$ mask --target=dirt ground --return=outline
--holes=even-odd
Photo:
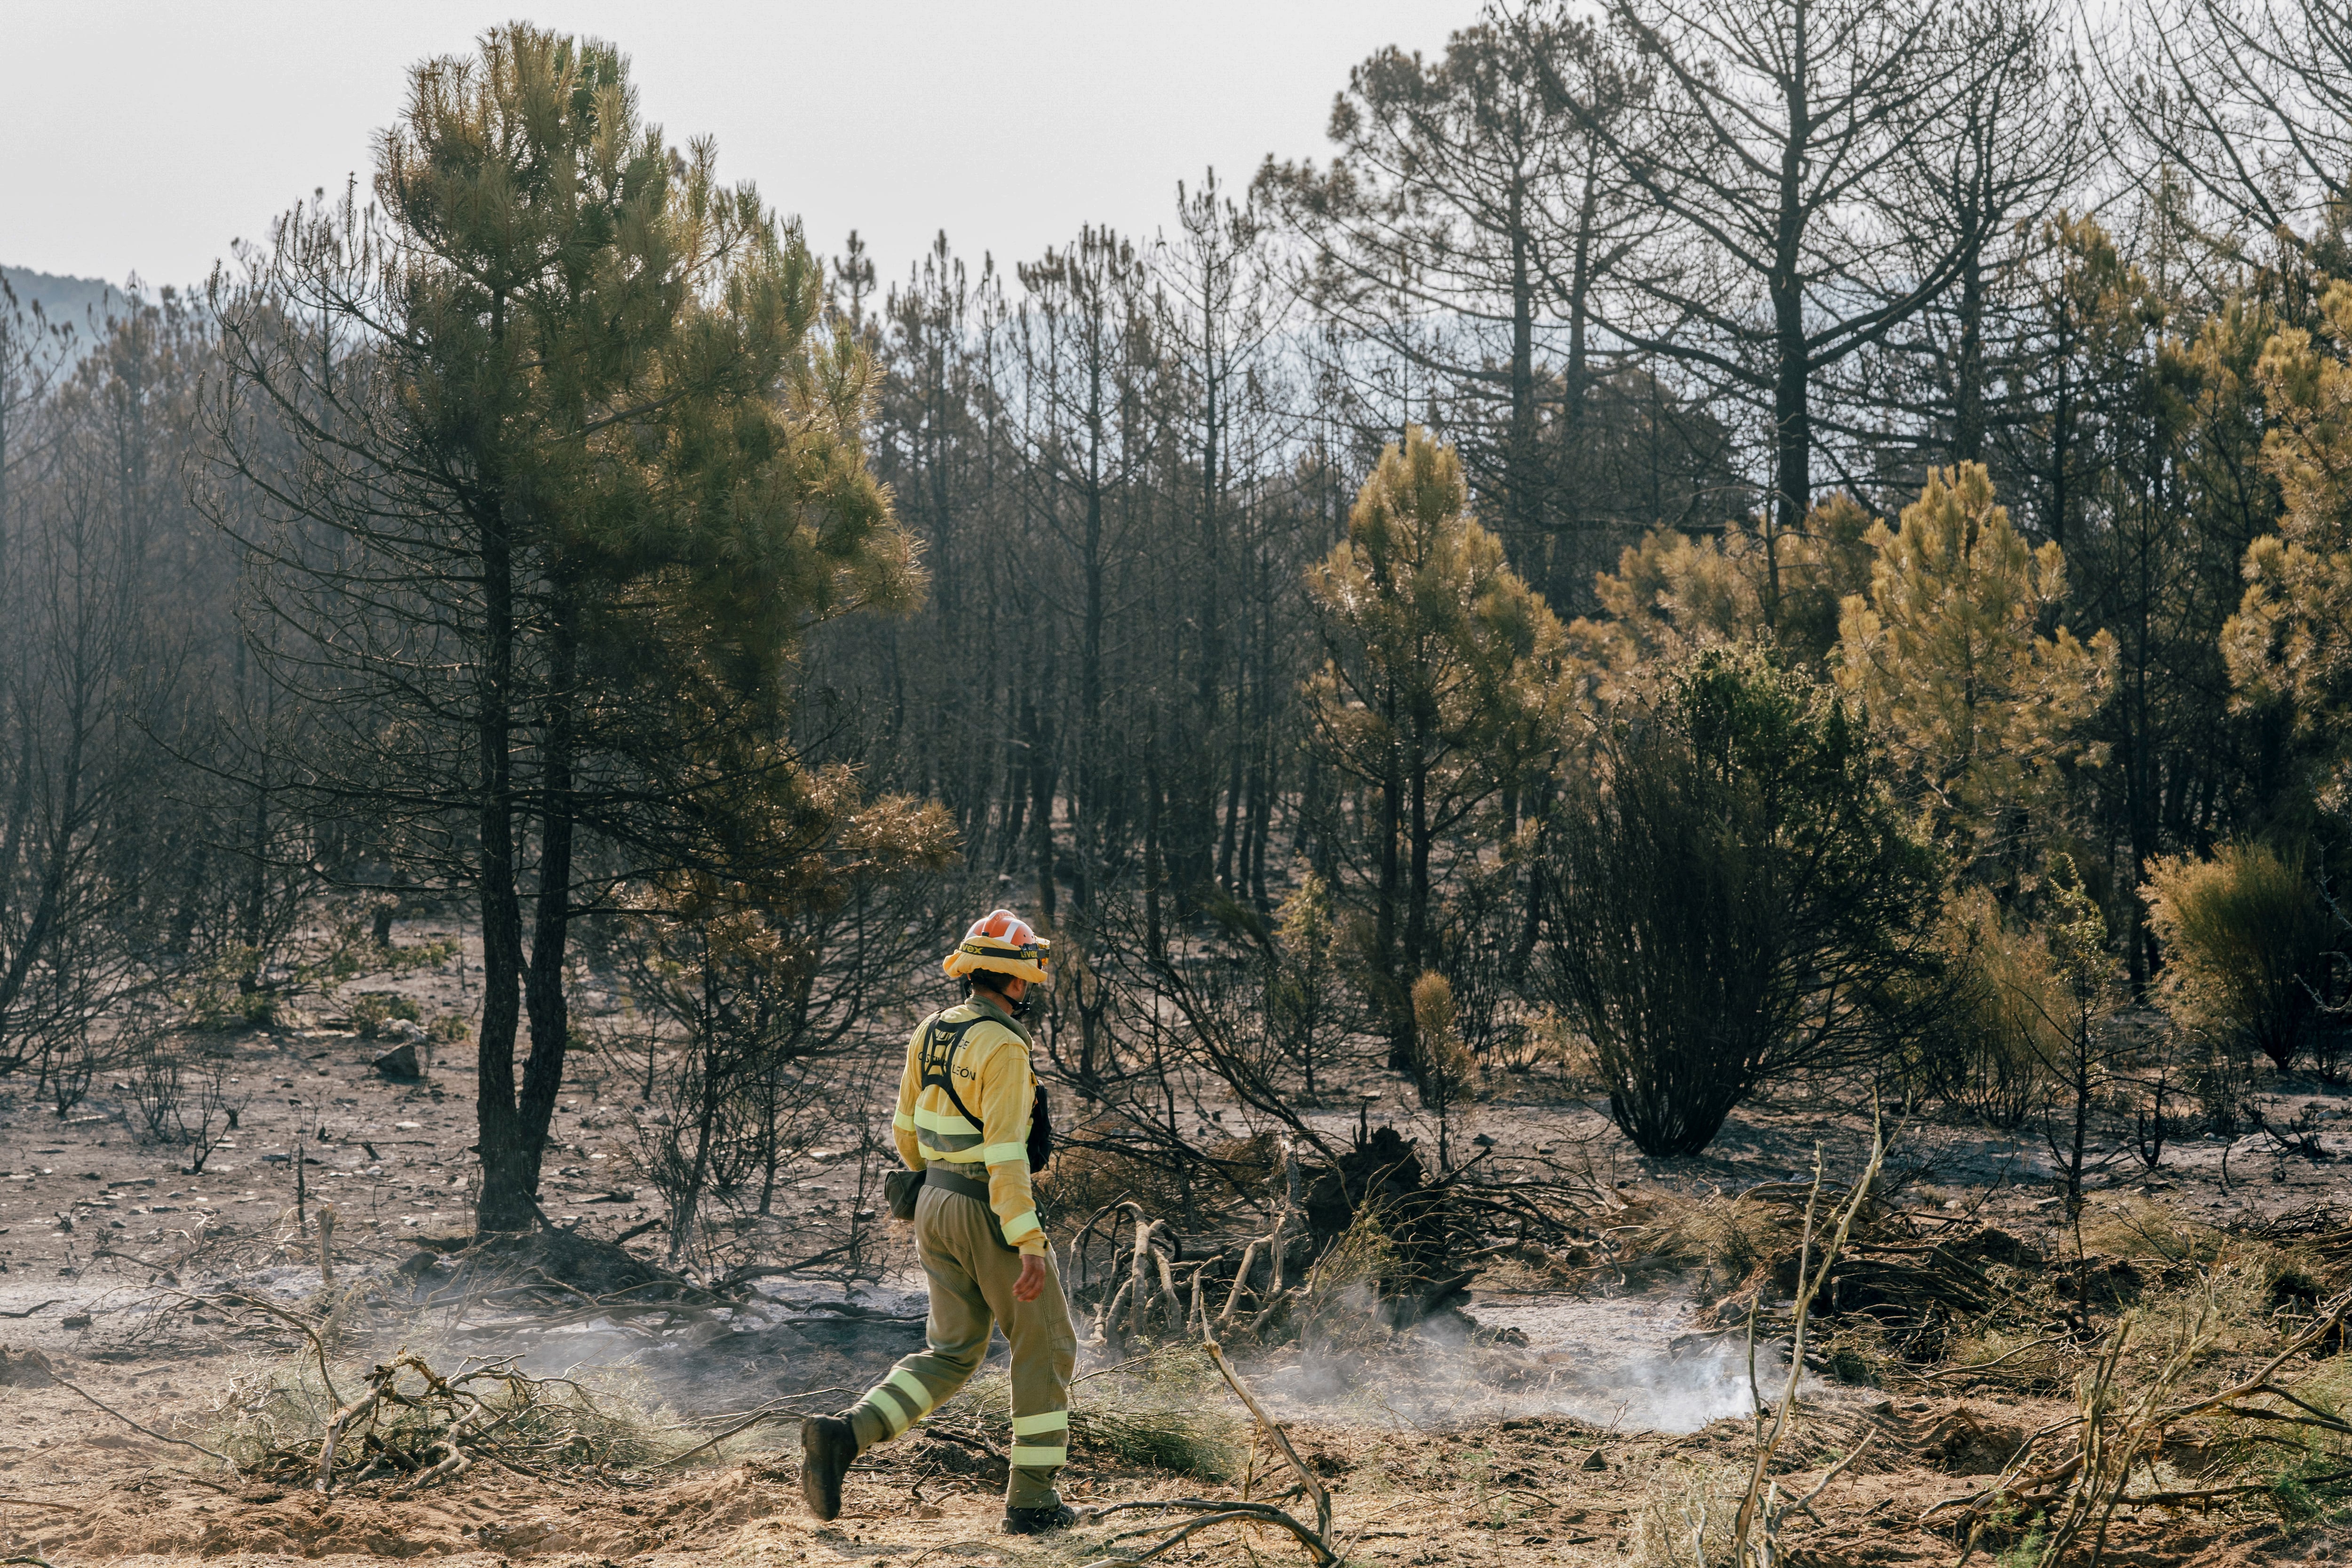
[[[10,1390],[0,1456],[0,1527],[9,1552],[64,1564],[443,1557],[481,1564],[530,1559],[577,1568],[616,1563],[867,1563],[895,1568],[931,1562],[1010,1568],[1095,1561],[1112,1531],[1151,1521],[1149,1515],[1097,1521],[1047,1541],[1012,1541],[994,1532],[1001,1503],[993,1490],[905,1455],[852,1474],[841,1519],[820,1526],[803,1514],[786,1454],[635,1486],[557,1488],[495,1472],[410,1501],[320,1496],[309,1489],[238,1484],[184,1451],[113,1429],[64,1390]],[[1350,1561],[1403,1565],[1623,1563],[1650,1499],[1685,1496],[1696,1480],[1737,1471],[1751,1450],[1736,1422],[1683,1436],[1604,1435],[1579,1424],[1536,1416],[1423,1433],[1300,1424],[1295,1441],[1331,1489],[1339,1547]],[[1881,1461],[1848,1471],[1822,1528],[1795,1532],[1799,1562],[1818,1564],[1950,1563],[1958,1543],[1920,1525],[1920,1513],[1998,1465],[1987,1449],[1951,1440],[1987,1425],[2014,1429],[2047,1414],[2031,1404],[2002,1407],[1916,1400],[1820,1431],[1783,1481],[1793,1491],[1821,1471],[1819,1442],[1875,1428]],[[2226,1565],[2328,1560],[2352,1539],[2317,1531],[2286,1541],[2266,1527],[2165,1520],[2120,1523],[2106,1560],[2120,1564]],[[1239,1491],[1097,1468],[1078,1457],[1067,1475],[1066,1494],[1076,1507],[1177,1495],[1235,1497]],[[1297,1556],[1285,1538],[1229,1528],[1175,1561],[1265,1563]],[[133,1410],[155,1403],[122,1380],[95,1376],[89,1387]]]
[[[554,1485],[487,1467],[408,1502],[250,1484],[165,1434],[214,1442],[226,1390],[297,1344],[188,1299],[226,1284],[289,1304],[323,1300],[315,1247],[293,1213],[335,1205],[339,1281],[398,1280],[423,1239],[468,1228],[473,1082],[470,1046],[441,1047],[418,1081],[394,1081],[369,1065],[386,1047],[320,1016],[219,1038],[239,1125],[193,1174],[185,1148],[140,1143],[126,1080],[104,1079],[63,1120],[19,1083],[0,1093],[0,1344],[37,1354],[88,1397],[0,1366],[0,1544],[56,1564],[439,1556],[595,1568],[685,1560],[1020,1568],[1091,1563],[1148,1517],[1123,1514],[1044,1542],[999,1537],[992,1489],[902,1442],[852,1476],[847,1513],[827,1527],[804,1518],[792,1478],[789,1425],[762,1426],[706,1462],[602,1485]],[[1350,1561],[1400,1564],[1660,1563],[1654,1531],[1744,1464],[1753,1441],[1722,1368],[1693,1365],[1689,1281],[1600,1283],[1580,1292],[1494,1289],[1473,1296],[1468,1318],[1557,1369],[1541,1382],[1483,1385],[1439,1344],[1336,1370],[1274,1355],[1247,1369],[1333,1489],[1337,1536]],[[656,1404],[683,1422],[810,1391],[862,1388],[919,1336],[919,1284],[902,1265],[858,1294],[824,1281],[765,1281],[765,1307],[724,1326],[554,1323],[516,1314],[429,1325],[437,1345],[525,1352],[541,1367],[627,1362],[646,1373]],[[1809,1387],[1781,1485],[1795,1493],[1870,1433],[1870,1447],[1792,1533],[1797,1563],[1953,1563],[1961,1548],[1922,1516],[1999,1466],[1986,1456],[2063,1407],[1982,1387],[1933,1394]],[[1504,1076],[1447,1132],[1458,1149],[1577,1162],[1611,1190],[1733,1191],[1807,1175],[1818,1144],[1834,1173],[1853,1169],[1868,1133],[1850,1098],[1750,1106],[1702,1159],[1659,1163],[1633,1155],[1590,1103],[1563,1102],[1557,1083]],[[2261,1137],[2177,1144],[2150,1173],[2106,1130],[2091,1211],[2152,1201],[2221,1223],[2352,1200],[2336,1156],[2352,1154],[2352,1097],[2291,1077],[2265,1084],[2269,1117],[2319,1128],[2321,1159],[2283,1155]],[[2047,1152],[2027,1138],[1924,1121],[1906,1131],[1888,1170],[1900,1201],[1928,1220],[1948,1214],[2041,1236],[2057,1221]],[[545,1207],[556,1223],[615,1237],[659,1213],[630,1163],[635,1139],[625,1062],[588,1058],[559,1110]],[[2325,1561],[2352,1546],[2329,1530],[2158,1513],[2118,1523],[2108,1563],[2189,1565]],[[1079,1448],[1067,1479],[1074,1504],[1239,1492],[1102,1461]],[[777,1226],[838,1223],[862,1198],[853,1161],[797,1171]],[[1433,1143],[1398,1080],[1367,1072],[1326,1098],[1331,1130],[1392,1120]],[[1226,1526],[1169,1553],[1168,1562],[1297,1561],[1286,1540]],[[467,1009],[462,959],[435,972],[352,986],[411,995],[425,1019]]]

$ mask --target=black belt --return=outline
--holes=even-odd
[[[947,1171],[936,1163],[927,1166],[923,1174],[926,1184],[934,1186],[974,1199],[985,1204],[990,1201],[990,1189],[986,1183]]]

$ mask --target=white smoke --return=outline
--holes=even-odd
[[[1777,1402],[1789,1374],[1785,1343],[1759,1343],[1755,1349],[1752,1384],[1748,1349],[1740,1336],[1704,1337],[1692,1333],[1690,1302],[1646,1298],[1589,1300],[1545,1295],[1473,1300],[1468,1320],[1446,1315],[1390,1336],[1376,1329],[1344,1337],[1346,1348],[1278,1352],[1252,1368],[1259,1390],[1281,1414],[1428,1427],[1544,1415],[1560,1415],[1603,1429],[1682,1433]]]
[[[1752,1368],[1741,1336],[1696,1333],[1692,1302],[1650,1295],[1584,1300],[1563,1294],[1473,1296],[1466,1317],[1445,1313],[1400,1332],[1383,1329],[1369,1286],[1307,1330],[1306,1342],[1241,1359],[1252,1387],[1279,1416],[1427,1430],[1533,1415],[1560,1415],[1599,1429],[1684,1433],[1776,1403],[1788,1377],[1786,1343],[1759,1343]],[[526,1370],[548,1373],[590,1364],[635,1370],[683,1409],[794,1393],[803,1387],[841,1403],[919,1341],[925,1298],[919,1276],[852,1286],[810,1280],[764,1280],[746,1304],[649,1331],[643,1322],[602,1318],[518,1329],[504,1349],[523,1351]],[[1087,1347],[1089,1363],[1118,1359],[1107,1347]]]

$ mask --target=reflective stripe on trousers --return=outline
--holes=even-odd
[[[1076,1335],[1054,1261],[1048,1254],[1046,1285],[1034,1302],[1017,1303],[1011,1291],[1021,1271],[1021,1255],[1002,1244],[994,1216],[984,1202],[927,1184],[919,1194],[914,1230],[929,1283],[929,1307],[925,1349],[906,1357],[848,1413],[861,1449],[898,1436],[961,1387],[983,1360],[992,1326],[1002,1324],[1010,1342],[1013,1426],[1007,1499],[1010,1507],[1051,1506],[1060,1501],[1053,1479],[1067,1458],[1067,1393],[1075,1364]]]

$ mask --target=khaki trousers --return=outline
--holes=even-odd
[[[1011,1348],[1012,1440],[1006,1504],[1018,1509],[1057,1505],[1055,1475],[1066,1461],[1068,1391],[1075,1366],[1076,1335],[1054,1260],[1048,1252],[1046,1284],[1035,1301],[1018,1303],[1012,1293],[1021,1269],[1021,1255],[1003,1245],[993,1212],[981,1200],[927,1184],[919,1192],[914,1225],[919,1251],[929,1280],[927,1349],[906,1357],[847,1414],[861,1450],[898,1436],[961,1388],[984,1359],[992,1326],[1003,1325]]]

